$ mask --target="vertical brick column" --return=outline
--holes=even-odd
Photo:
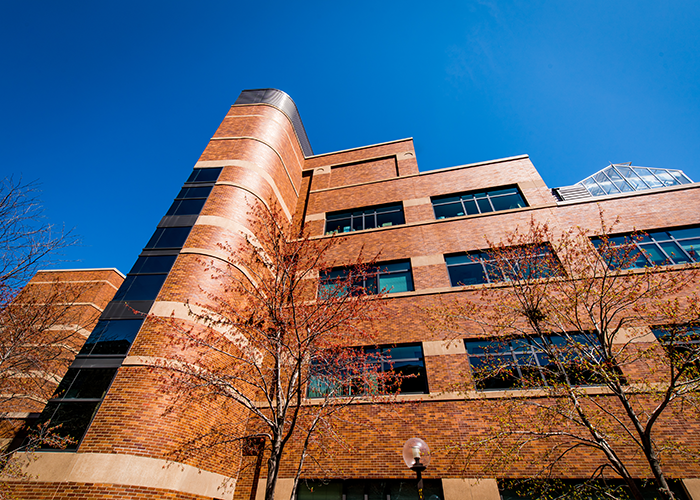
[[[73,455],[71,465],[61,470],[54,454],[44,453],[31,468],[40,483],[43,478],[61,483],[54,498],[67,498],[75,492],[89,490],[85,483],[100,484],[103,490],[95,489],[90,498],[108,498],[100,492],[112,493],[124,487],[148,488],[148,498],[192,498],[199,497],[232,498],[240,456],[202,452],[197,457],[180,459],[181,463],[166,465],[173,457],[172,453],[189,440],[207,431],[213,422],[231,421],[231,434],[244,433],[247,415],[240,409],[214,404],[191,405],[184,411],[164,414],[170,400],[157,373],[149,367],[155,359],[166,360],[179,350],[163,333],[168,323],[147,318],[140,330],[76,453],[64,455],[63,463],[68,463],[68,455]],[[235,248],[253,228],[248,218],[252,206],[261,203],[278,209],[291,220],[297,206],[305,154],[302,146],[306,138],[289,116],[289,97],[283,94],[288,101],[286,108],[266,103],[236,104],[231,108],[194,168],[222,168],[221,173],[175,262],[151,309],[151,315],[173,317],[185,327],[192,326],[185,302],[206,308],[209,303],[206,292],[216,292],[217,284],[204,269],[204,262],[224,258],[220,244],[228,244]],[[227,488],[220,488],[225,478],[233,478]],[[194,473],[198,468],[205,475]]]

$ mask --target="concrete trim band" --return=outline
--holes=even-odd
[[[209,472],[189,465],[153,458],[122,454],[92,453],[36,452],[29,455],[20,456],[27,462],[24,469],[27,474],[26,480],[37,482],[64,482],[108,484],[154,488],[228,500],[232,500],[235,488],[235,480],[221,474]]]

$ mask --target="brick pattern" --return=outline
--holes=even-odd
[[[338,165],[331,168],[329,187],[336,187],[343,186],[360,182],[369,182],[397,177],[398,171],[398,167],[395,155],[394,157],[380,159],[345,165]]]

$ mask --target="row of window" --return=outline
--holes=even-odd
[[[415,480],[383,479],[325,479],[321,480],[301,479],[296,494],[296,500],[418,500],[419,497]],[[601,479],[589,480],[573,479],[541,480],[537,481],[517,479],[499,479],[498,488],[502,500],[532,500],[546,498],[576,498],[592,500],[615,498],[628,498],[628,490],[623,481],[618,479]],[[427,500],[440,500],[444,498],[441,479],[423,479],[423,497]],[[658,498],[658,487],[651,481],[636,480],[637,486],[645,499]],[[684,500],[688,498],[680,480],[669,480],[669,486],[677,499]]]
[[[475,192],[455,194],[432,197],[431,199],[436,219],[441,219],[527,207],[522,195],[517,187],[508,187]],[[405,219],[401,202],[393,204],[361,208],[350,210],[326,213],[326,234],[340,233],[405,224]]]
[[[608,238],[607,242],[600,238],[592,238],[593,243],[612,268],[642,268],[660,265],[682,264],[700,261],[700,227],[648,232],[637,236],[616,236]]]
[[[594,370],[595,366],[602,358],[599,352],[599,345],[594,336],[579,333],[566,336],[549,336],[513,339],[502,341],[464,339],[464,345],[469,358],[475,386],[477,390],[499,390],[550,386],[561,382],[561,372],[557,364],[564,365],[569,383],[582,386],[603,384],[599,370]],[[404,344],[390,347],[360,348],[355,361],[350,362],[333,359],[316,360],[312,364],[307,396],[314,399],[328,396],[341,397],[386,393],[419,394],[429,393],[422,344]],[[700,362],[694,358],[700,343],[700,327],[659,327],[651,329],[673,360],[684,362],[687,370],[700,370]],[[622,379],[622,373],[609,373]]]
[[[596,372],[585,367],[599,358],[595,338],[582,334],[574,334],[567,337],[554,336],[502,341],[465,339],[465,346],[471,366],[476,388],[480,390],[498,390],[548,386],[558,381],[559,373],[554,361],[565,364],[571,384],[596,386],[602,382]],[[405,394],[424,394],[429,392],[423,351],[421,343],[360,349],[355,363],[339,363],[332,359],[317,359],[312,364],[307,394],[308,398],[360,396],[370,394],[400,393]],[[53,398],[47,405],[42,417],[51,419],[53,425],[62,424],[62,432],[77,439],[81,438],[103,399],[117,371],[116,367],[103,368],[70,368],[60,383]],[[666,344],[671,360],[694,355],[700,340],[700,327],[659,327],[652,330],[662,344]],[[586,362],[581,363],[581,356],[585,353]]]
[[[556,257],[548,245],[511,250],[506,254],[500,255],[482,251],[444,255],[451,286],[457,286],[504,282],[519,279],[536,279],[559,275],[563,272]],[[617,236],[608,238],[606,243],[599,238],[592,238],[593,244],[611,268],[643,268],[653,266],[700,262],[700,226],[675,230],[655,231],[639,236]],[[413,291],[410,260],[402,260],[378,264],[359,271],[348,268],[337,268],[321,274],[320,297],[328,297],[343,293],[354,295]]]
[[[76,357],[76,361],[63,378],[52,398],[47,404],[40,418],[40,423],[49,421],[52,426],[61,424],[61,433],[74,438],[76,442],[70,448],[75,448],[85,433],[112,382],[123,357],[127,354],[143,322],[143,317],[134,318],[131,313],[125,317],[106,316],[100,319]],[[144,249],[145,254],[139,257],[112,299],[112,303],[155,300],[191,229],[190,225],[178,227],[158,227]],[[222,169],[210,169],[194,169],[192,173],[176,198],[166,215],[171,216],[198,215]],[[159,250],[159,255],[149,255],[148,250]],[[85,369],[86,361],[91,366]]]

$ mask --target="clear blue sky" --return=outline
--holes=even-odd
[[[3,175],[41,181],[47,221],[75,229],[83,243],[67,252],[60,267],[114,267],[127,272],[232,103],[243,89],[271,87],[286,91],[296,102],[316,154],[413,136],[421,171],[528,153],[550,188],[574,183],[611,162],[682,169],[694,180],[700,182],[700,1],[591,0],[339,2],[107,1],[1,0],[0,5],[0,153]]]

